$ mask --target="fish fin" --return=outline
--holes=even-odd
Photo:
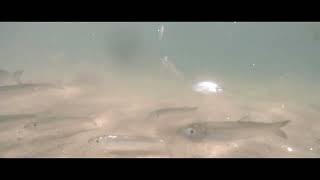
[[[14,80],[19,84],[22,84],[21,79],[21,77],[24,71],[22,70],[21,70],[14,72],[13,75]]]
[[[275,135],[276,134],[278,136],[279,136],[285,139],[288,139],[287,135],[284,131],[280,129],[277,129],[273,131]]]
[[[280,128],[285,126],[286,125],[290,122],[290,120],[286,120],[284,121],[276,122],[272,123],[272,126],[276,128]]]
[[[250,119],[249,115],[247,115],[238,120],[238,122],[249,122],[250,120]]]

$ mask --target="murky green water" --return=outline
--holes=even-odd
[[[162,22],[101,23],[59,22],[44,23],[0,22],[0,157],[7,157],[320,157],[320,121],[318,120],[320,108],[319,86],[317,81],[320,76],[320,52],[320,23],[258,22]],[[204,122],[224,124],[207,126],[200,136],[205,138],[196,142],[187,136],[180,135],[177,130],[192,123],[202,124]],[[281,128],[287,138],[280,137],[274,129],[267,128],[260,124],[279,122],[289,120],[288,124]],[[206,90],[196,91],[196,84],[206,81],[218,86]],[[248,115],[250,117],[246,122],[257,123],[253,125],[238,120]],[[254,137],[240,139],[246,132]],[[233,125],[226,125],[229,121],[238,122]],[[233,137],[226,141],[225,137]]]

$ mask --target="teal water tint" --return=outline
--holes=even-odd
[[[167,56],[189,78],[208,75],[240,82],[249,82],[261,84],[278,79],[284,76],[289,76],[287,80],[310,84],[315,81],[319,75],[319,35],[320,27],[319,23],[279,22],[240,22],[236,23],[230,22],[166,22],[162,23],[146,22],[128,23],[124,22],[118,23],[86,22],[80,23],[64,22],[50,22],[45,23],[33,22],[27,23],[2,22],[0,26],[1,67],[9,69],[43,68],[52,70],[59,69],[66,64],[71,67],[76,67],[89,62],[100,67],[109,66],[105,63],[111,61],[121,69],[126,68],[125,72],[132,70],[139,71],[146,68],[161,65],[158,59]],[[162,41],[158,40],[157,30],[162,24],[165,28]]]
[[[27,23],[2,22],[0,26],[1,67],[5,69],[44,69],[48,72],[64,71],[70,73],[83,64],[91,64],[106,69],[110,68],[109,62],[113,63],[115,71],[131,72],[136,73],[148,69],[152,72],[152,67],[154,71],[161,66],[160,58],[167,56],[188,79],[195,79],[210,76],[229,85],[236,83],[240,84],[265,85],[283,78],[292,86],[298,88],[318,91],[319,89],[314,83],[319,75],[318,68],[320,64],[318,58],[320,54],[319,34],[320,24],[315,22],[240,22],[236,23],[230,22],[156,22],[133,22],[129,23],[123,22],[114,23],[92,22],[73,23],[69,22],[49,22],[45,23],[33,22]],[[165,26],[162,40],[158,39],[157,30],[161,25]]]
[[[166,108],[158,104],[189,106],[199,106],[199,113],[209,112],[213,113],[202,117],[213,116],[222,117],[234,114],[240,115],[248,113],[263,116],[267,119],[273,117],[291,118],[293,131],[299,129],[296,123],[311,122],[319,117],[320,101],[318,79],[320,75],[320,23],[314,22],[0,22],[0,69],[13,73],[23,69],[22,81],[29,83],[50,83],[70,86],[58,92],[57,97],[69,98],[63,101],[61,106],[47,94],[38,105],[34,99],[29,106],[27,101],[33,99],[26,95],[20,98],[18,92],[9,93],[12,97],[5,97],[6,101],[0,102],[1,113],[14,112],[18,114],[31,113],[31,109],[38,113],[36,105],[43,107],[57,107],[61,113],[65,104],[74,104],[69,96],[84,93],[80,98],[73,98],[79,103],[90,104],[90,108],[80,107],[87,110],[97,111],[103,109],[108,101],[116,102],[118,97],[124,105],[129,104],[129,98],[134,105],[130,112],[139,106],[146,108],[143,112],[151,111],[151,108]],[[194,83],[205,80],[213,81],[223,88],[222,95],[199,95],[191,89]],[[127,113],[115,111],[111,119]],[[160,41],[158,29],[164,27],[163,36]],[[77,113],[77,107],[69,105],[69,110]],[[306,129],[311,126],[316,127],[320,124],[305,124]],[[87,86],[93,86],[90,93],[86,94]],[[319,136],[318,131],[314,130],[315,136]],[[43,92],[35,89],[31,92],[39,92]],[[53,108],[47,111],[55,112]],[[150,102],[153,97],[154,105]]]

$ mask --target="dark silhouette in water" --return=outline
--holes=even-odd
[[[124,26],[124,27],[119,26],[121,27],[116,30],[111,34],[113,35],[106,38],[106,42],[109,44],[107,48],[111,51],[107,52],[114,58],[114,62],[115,64],[120,66],[121,67],[126,67],[130,68],[131,66],[135,65],[135,60],[138,55],[142,52],[141,46],[142,41],[142,37],[138,30],[131,27]]]
[[[15,82],[19,84],[23,83],[21,81],[21,75],[22,77],[23,71],[21,70],[17,71],[13,73],[11,73],[5,70],[1,70],[0,68],[0,85],[3,84],[5,84],[9,82]]]

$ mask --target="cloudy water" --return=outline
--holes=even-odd
[[[320,101],[318,80],[320,63],[319,23],[277,22],[153,22],[89,22],[0,22],[0,157],[175,157],[213,158],[226,157],[320,157]]]

